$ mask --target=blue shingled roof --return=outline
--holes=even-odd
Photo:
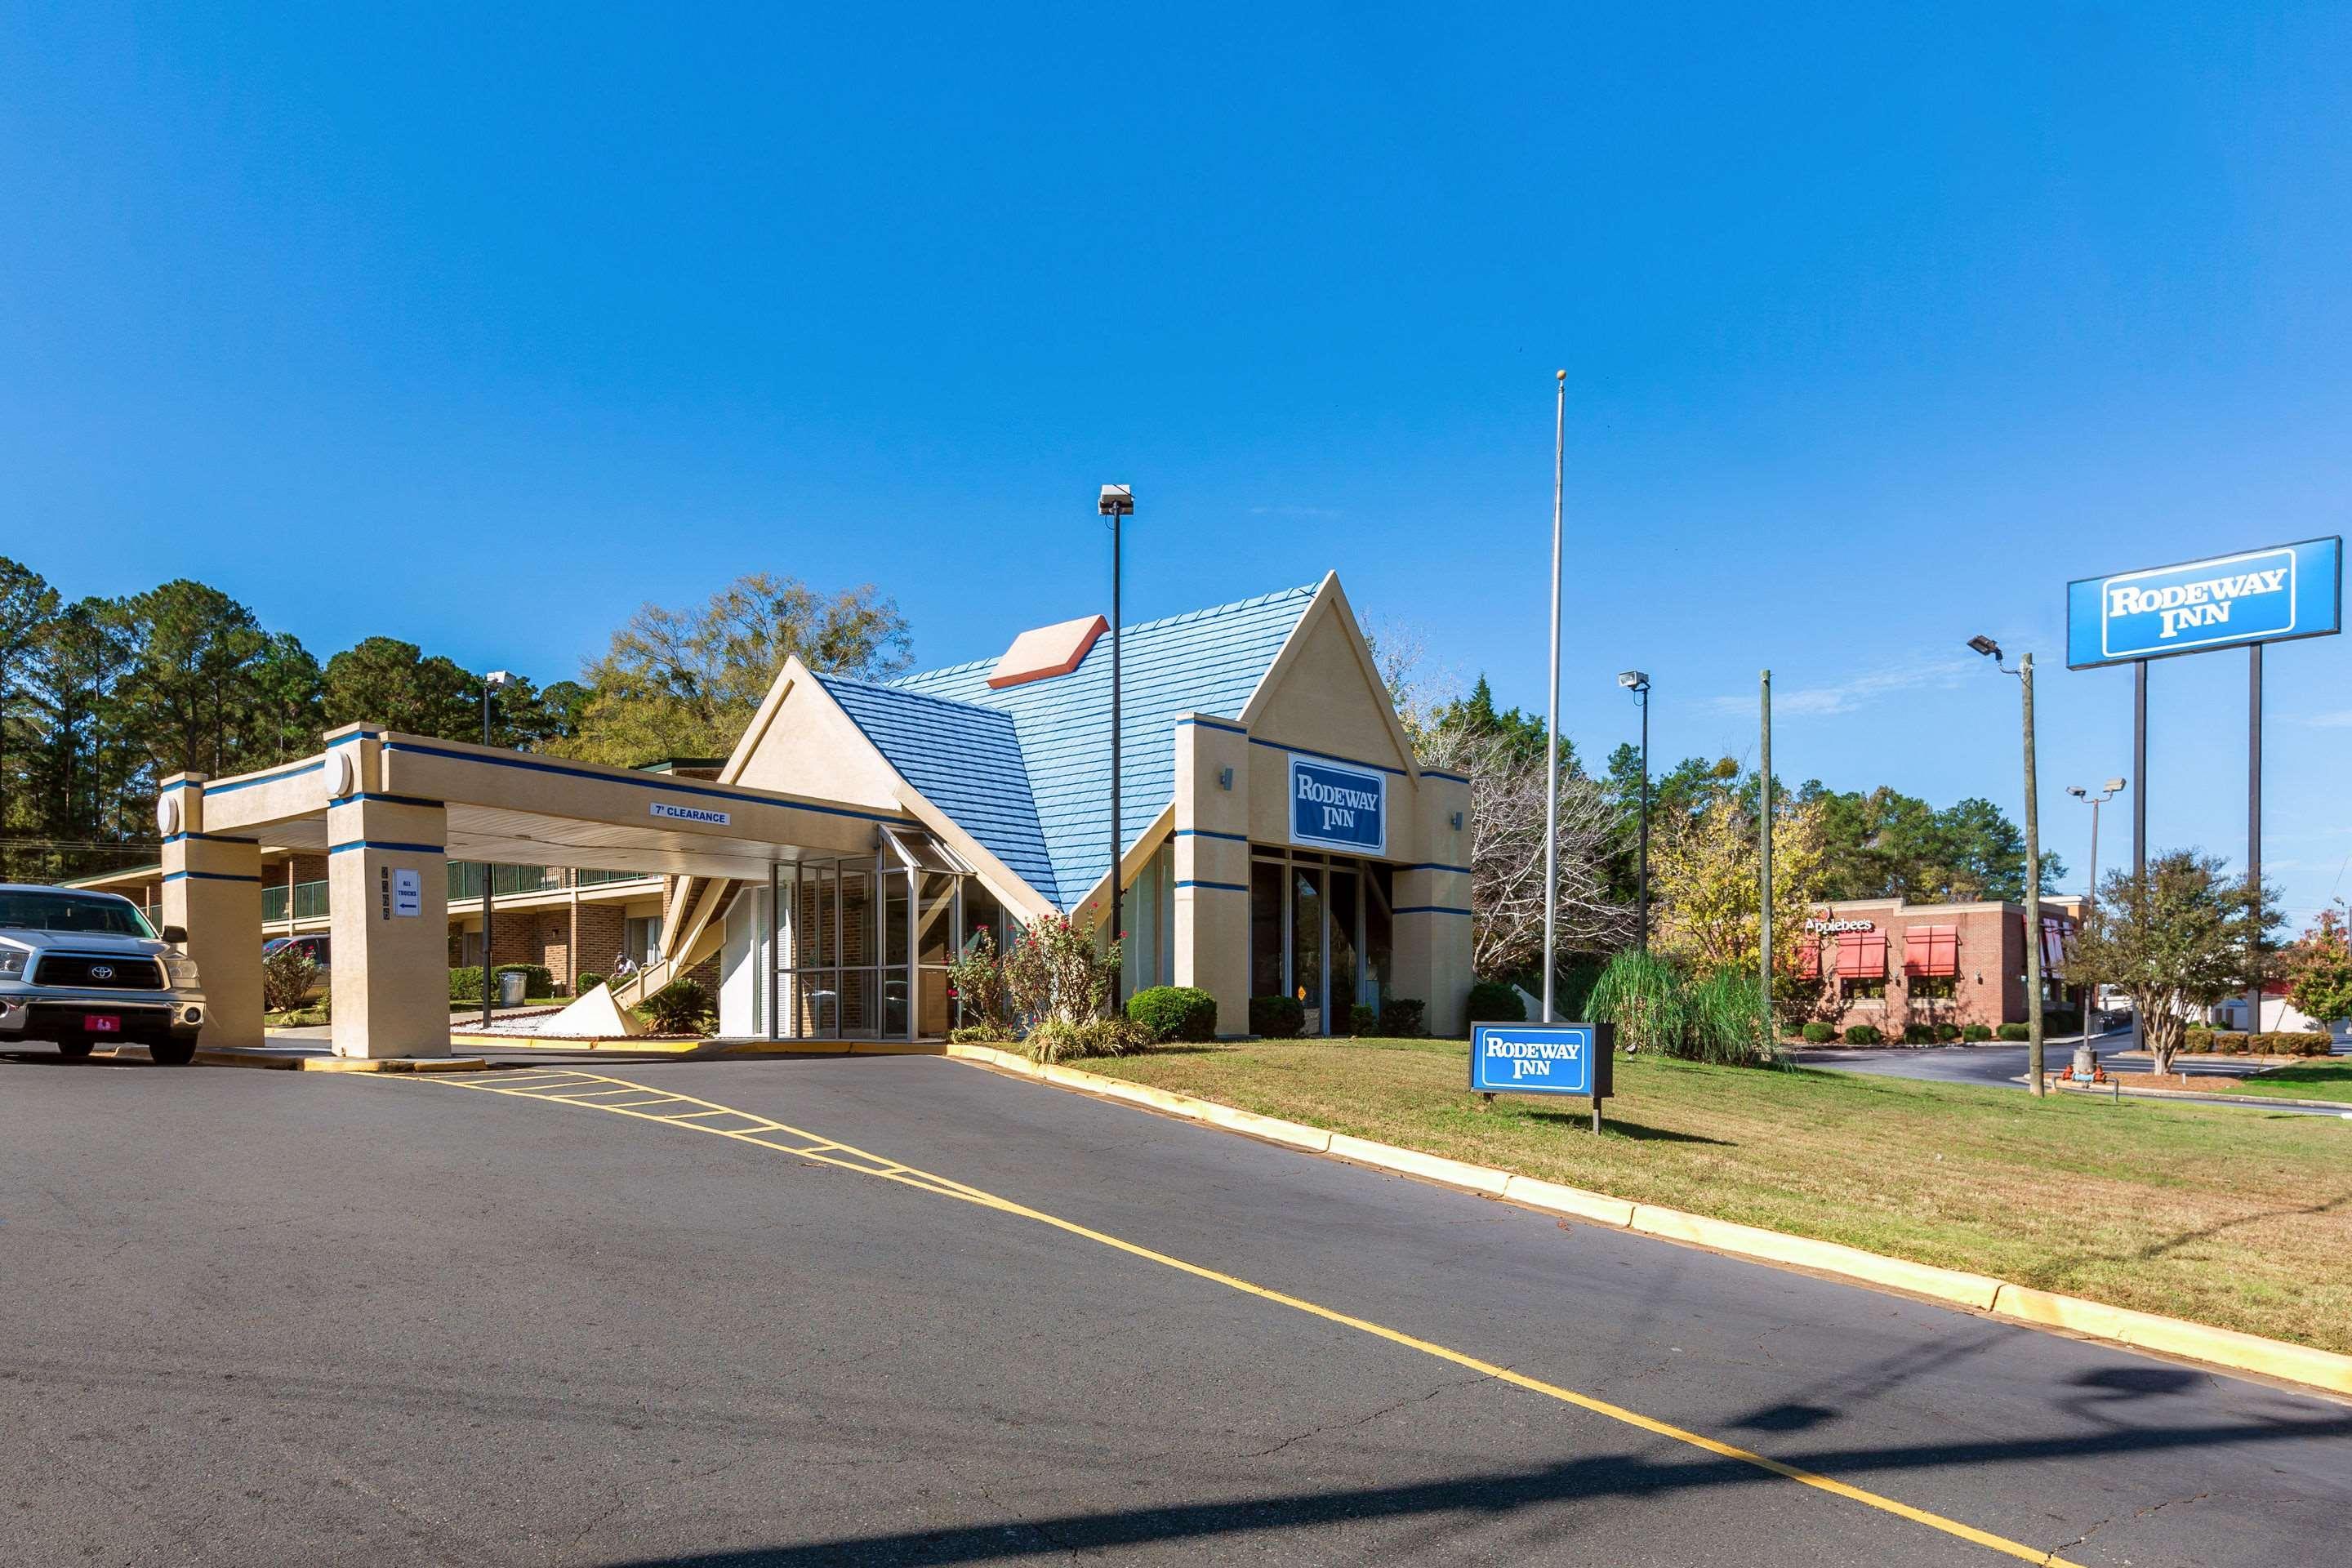
[[[885,687],[821,677],[838,700],[902,775],[1055,906],[1068,910],[1103,877],[1110,863],[1108,720],[1111,644],[1105,637],[1073,672],[999,690],[987,687],[994,658],[903,677]],[[1130,847],[1173,795],[1173,720],[1186,711],[1236,718],[1316,594],[1308,585],[1124,628],[1121,637],[1122,833]]]

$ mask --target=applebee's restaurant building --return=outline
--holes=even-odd
[[[1252,996],[1287,995],[1303,1005],[1308,1034],[1348,1034],[1351,1007],[1418,998],[1433,1032],[1459,1031],[1470,981],[1470,786],[1464,777],[1419,767],[1336,575],[1318,584],[1128,626],[1121,637],[1119,854],[1111,865],[1111,634],[1100,615],[1021,632],[986,658],[882,682],[844,679],[788,661],[720,776],[723,783],[822,800],[877,821],[870,852],[785,858],[766,877],[712,886],[681,878],[666,902],[678,915],[662,946],[680,972],[711,952],[719,960],[721,1034],[775,1038],[936,1038],[958,1022],[946,966],[983,931],[1003,948],[1022,923],[1056,913],[1097,930],[1108,918],[1114,868],[1123,891],[1125,986],[1194,985],[1216,997],[1220,1033],[1245,1033]]]
[[[2022,903],[2001,901],[1916,905],[1896,899],[1837,901],[1814,907],[1801,922],[1796,952],[1800,973],[1822,986],[1818,1016],[1842,1029],[1866,1023],[1895,1035],[1912,1024],[1998,1025],[2028,1021],[2026,912]],[[2078,899],[2043,898],[2041,941],[2046,1011],[2079,1007],[2079,993],[2055,980],[2080,917]]]

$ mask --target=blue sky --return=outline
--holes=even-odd
[[[1656,755],[1753,751],[1756,671],[1776,669],[1782,776],[2019,804],[2015,691],[1960,649],[1977,630],[2041,655],[2045,837],[2081,873],[2088,816],[2061,788],[2128,770],[2129,675],[2062,669],[2067,578],[2343,531],[2349,472],[2352,12],[2326,6],[1781,7],[1200,9],[1155,15],[909,5],[832,18],[711,6],[270,10],[79,4],[0,9],[0,184],[10,216],[0,282],[0,545],[74,593],[121,593],[181,574],[216,583],[323,654],[379,631],[547,679],[569,674],[639,602],[685,603],[757,568],[895,593],[929,664],[993,655],[1015,630],[1104,606],[1107,551],[1090,500],[1106,479],[1138,486],[1128,605],[1139,618],[1339,574],[1368,620],[1418,622],[1448,665],[1541,703],[1553,369],[1570,370],[1565,728],[1589,755],[1633,732],[1615,670],[1651,670]],[[2352,649],[2333,638],[2273,651],[2266,857],[2297,916],[2351,887],[2352,822],[2336,783],[2352,761]],[[2244,656],[2156,667],[2151,840],[2243,855]]]

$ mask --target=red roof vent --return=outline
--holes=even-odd
[[[1016,637],[986,681],[990,688],[998,689],[1073,672],[1108,626],[1105,616],[1096,615],[1024,632]]]

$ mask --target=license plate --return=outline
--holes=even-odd
[[[87,1015],[83,1021],[84,1032],[94,1034],[112,1034],[121,1032],[121,1019],[115,1015]]]

